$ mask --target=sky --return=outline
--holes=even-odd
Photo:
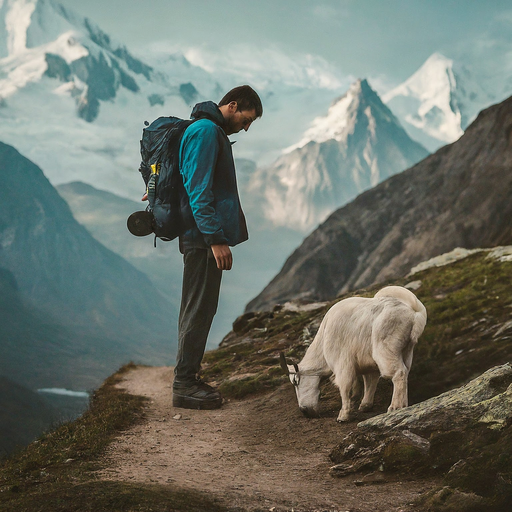
[[[65,5],[92,19],[106,32],[140,55],[149,44],[163,42],[177,49],[198,48],[221,54],[230,50],[230,59],[237,65],[236,48],[268,49],[293,56],[313,55],[322,59],[346,76],[373,78],[381,82],[381,88],[390,88],[408,78],[433,52],[439,52],[451,58],[464,60],[484,73],[490,73],[488,52],[508,62],[512,43],[512,0],[248,0],[87,0],[59,0]],[[239,51],[239,55],[246,57],[247,51]],[[497,62],[493,66],[504,65]]]

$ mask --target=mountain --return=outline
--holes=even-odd
[[[47,180],[40,169],[10,146],[0,143],[0,166],[3,171],[3,185],[0,194],[0,265],[13,278],[6,281],[12,291],[6,295],[8,305],[16,294],[28,316],[15,309],[17,322],[8,322],[13,330],[2,350],[0,373],[23,384],[30,378],[37,379],[37,387],[65,387],[73,378],[89,385],[109,370],[133,359],[148,362],[170,361],[173,351],[172,334],[173,310],[169,302],[159,294],[146,276],[95,240],[73,217],[67,205]],[[15,359],[19,375],[11,375],[13,363]],[[39,339],[35,327],[42,329]]]
[[[139,160],[139,143],[144,121],[170,114],[188,118],[192,104],[210,95],[218,86],[205,71],[189,64],[184,57],[175,59],[174,66],[167,66],[168,72],[160,71],[129,52],[126,47],[115,41],[90,20],[82,17],[52,0],[4,0],[0,7],[0,140],[12,145],[40,166],[53,184],[77,180],[85,181],[101,189],[112,190],[128,197],[140,197],[140,177],[137,171]]]
[[[24,446],[35,440],[43,431],[54,425],[58,417],[57,411],[53,409],[36,393],[0,375],[0,456],[11,453],[16,447]]]
[[[351,203],[335,212],[298,247],[288,259],[280,272],[255,299],[246,306],[249,311],[272,308],[273,304],[296,298],[314,300],[332,298],[345,291],[387,280],[407,271],[419,262],[458,247],[473,248],[512,244],[512,174],[510,170],[512,166],[512,97],[502,103],[484,110],[456,143],[444,147],[406,171],[389,179],[358,197]]]
[[[234,75],[231,57],[221,69],[212,70],[213,56],[209,54],[200,60],[189,51],[190,59],[177,49],[156,44],[143,49],[144,54],[136,55],[111,37],[94,23],[53,0],[4,0],[0,7],[0,140],[13,146],[42,168],[51,183],[56,185],[73,181],[81,181],[103,190],[135,200],[141,196],[141,180],[137,171],[140,160],[139,143],[144,123],[162,116],[189,118],[192,106],[199,101],[220,99],[227,90],[242,83],[253,83],[254,69],[248,60]],[[308,59],[303,64],[279,52],[260,55],[258,67],[263,68],[275,79],[273,83],[255,84],[264,102],[266,116],[252,127],[250,136],[234,148],[235,156],[272,162],[284,147],[293,143],[316,114],[325,108],[346,82],[337,77],[326,63]],[[267,70],[271,55],[274,68],[281,70],[281,76]],[[289,126],[290,113],[294,119],[293,127]]]
[[[76,220],[86,228],[96,240],[112,251],[121,256],[150,278],[155,287],[170,301],[174,308],[173,317],[177,317],[181,294],[182,257],[177,246],[177,242],[167,243],[159,240],[155,249],[152,237],[135,237],[127,229],[126,222],[129,215],[133,212],[143,210],[147,203],[132,201],[116,195],[110,192],[97,189],[83,182],[72,182],[60,185],[55,188],[68,204]]]
[[[447,143],[452,143],[458,139],[480,110],[493,103],[493,96],[484,90],[477,80],[467,68],[438,53],[434,53],[415,73],[404,82],[383,96],[383,100],[399,119],[410,136],[432,151]]]
[[[350,88],[347,93],[332,104],[326,116],[317,118],[298,143],[291,147],[271,166],[255,174],[250,186],[254,196],[262,196],[259,207],[263,209],[265,217],[275,226],[287,226],[305,233],[322,221],[334,210],[347,202],[363,191],[374,186],[384,179],[403,170],[426,156],[428,152],[420,145],[409,138],[391,111],[387,108],[365,80],[358,80]]]
[[[179,95],[187,103],[194,102],[199,93],[191,83],[168,83],[167,78],[131,54],[126,47],[114,41],[95,24],[52,0],[5,0],[0,10],[0,56],[6,76],[1,84],[4,99],[19,90],[45,77],[56,79],[61,83],[58,93],[67,95],[75,99],[78,116],[90,123],[98,117],[102,103],[115,99],[122,88],[137,94],[152,84],[153,89],[147,99],[150,105],[163,104],[167,95]],[[179,63],[183,66],[187,64],[186,60]]]

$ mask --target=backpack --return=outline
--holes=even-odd
[[[146,186],[148,205],[145,211],[135,212],[128,218],[127,225],[130,232],[136,236],[144,236],[155,233],[155,246],[157,237],[165,241],[171,241],[185,231],[180,212],[180,194],[183,187],[182,177],[179,171],[179,153],[181,140],[186,128],[196,120],[184,120],[174,117],[160,117],[150,124],[146,120],[140,144],[141,162],[139,169]]]

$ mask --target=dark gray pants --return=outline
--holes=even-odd
[[[200,369],[201,363],[205,350],[208,334],[217,309],[222,273],[218,268],[210,249],[187,249],[184,254],[184,268],[182,294],[178,328],[178,348],[177,361],[175,369],[175,382],[188,382],[194,380]]]

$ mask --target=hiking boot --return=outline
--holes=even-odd
[[[199,379],[191,382],[174,382],[173,387],[173,407],[204,410],[215,409],[220,408],[222,404],[222,397],[219,391]]]

